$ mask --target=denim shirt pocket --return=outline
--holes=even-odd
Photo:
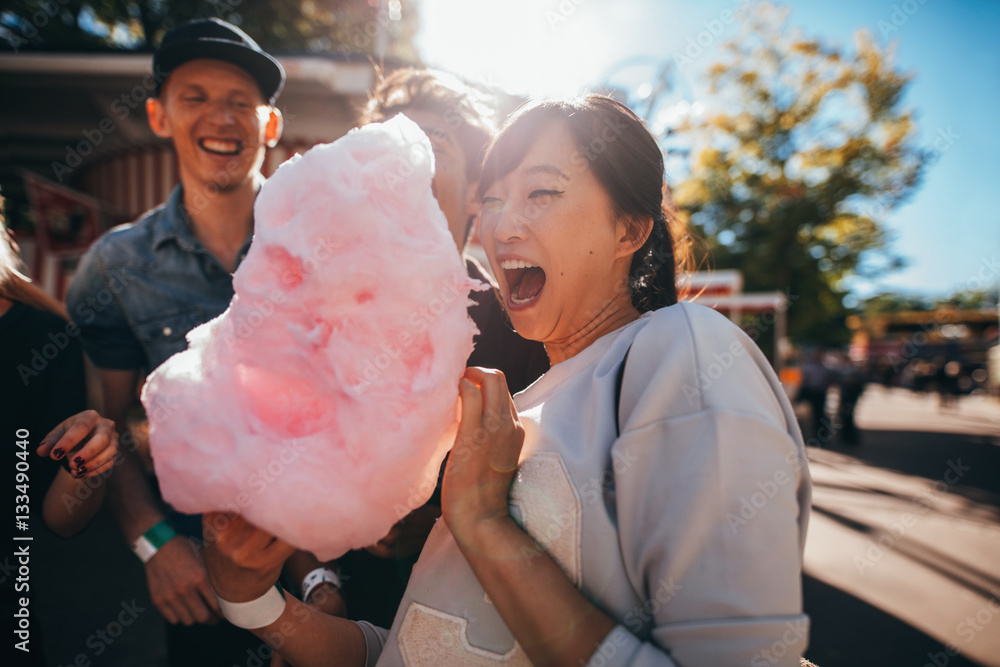
[[[188,348],[186,334],[192,329],[206,321],[206,314],[203,308],[190,308],[184,310],[158,314],[134,325],[136,335],[146,352],[151,365],[150,372],[171,356]]]

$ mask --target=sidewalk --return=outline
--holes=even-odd
[[[822,667],[838,665],[1000,665],[1000,405],[991,399],[974,397],[963,399],[953,410],[938,410],[937,396],[922,396],[903,391],[874,388],[863,396],[856,417],[864,439],[859,447],[833,445],[830,449],[809,449],[814,486],[813,509],[805,555],[807,612],[813,616],[813,636],[808,656]]]

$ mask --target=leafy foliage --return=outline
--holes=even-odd
[[[960,310],[991,310],[997,308],[999,294],[997,290],[976,290],[968,289],[955,292],[946,297],[932,298],[924,295],[895,292],[886,292],[869,297],[861,303],[859,309],[863,314],[868,316],[903,312],[930,311],[939,308],[950,308]]]
[[[178,24],[196,18],[219,17],[241,27],[266,50],[273,53],[349,53],[376,54],[379,30],[387,34],[385,56],[410,61],[418,60],[413,40],[417,27],[415,3],[390,0],[387,12],[380,13],[377,0],[167,0],[12,0],[0,14],[0,49],[58,51],[152,51],[165,31]]]
[[[912,76],[895,70],[892,48],[881,48],[866,31],[856,33],[853,54],[804,36],[788,27],[787,10],[763,3],[745,13],[742,34],[724,46],[722,58],[707,69],[716,108],[677,130],[691,137],[694,147],[690,176],[676,187],[675,198],[710,247],[717,267],[743,270],[747,290],[780,290],[797,296],[789,312],[789,334],[795,339],[835,344],[848,334],[845,328],[830,325],[841,321],[847,312],[843,304],[846,278],[877,274],[903,265],[891,252],[882,221],[886,213],[914,192],[930,155],[915,144],[916,125],[912,111],[902,108],[902,98]]]
[[[931,305],[928,299],[920,295],[904,294],[896,292],[887,292],[867,298],[863,301],[859,309],[867,316],[899,312],[922,311],[927,311],[931,309]]]
[[[986,309],[996,309],[1000,300],[1000,295],[997,290],[973,290],[969,289],[956,292],[947,298],[939,300],[936,305],[939,306],[946,304],[957,309],[969,310]]]

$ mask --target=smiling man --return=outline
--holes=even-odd
[[[253,203],[264,179],[260,171],[266,148],[275,146],[281,134],[282,117],[274,105],[285,80],[281,65],[238,28],[215,18],[182,24],[165,34],[152,62],[157,81],[156,97],[146,101],[150,126],[157,136],[171,140],[176,152],[181,182],[163,205],[143,215],[137,222],[113,229],[99,239],[81,261],[67,296],[68,312],[80,328],[85,349],[99,370],[106,416],[114,420],[121,431],[139,379],[186,346],[187,331],[223,313],[233,296],[232,275],[249,248],[253,227]],[[169,624],[168,650],[172,664],[211,665],[242,663],[246,649],[246,635],[225,623],[209,628],[219,620],[217,601],[208,582],[201,557],[187,537],[200,537],[200,517],[181,516],[165,505],[151,487],[134,452],[122,446],[125,457],[108,489],[108,503],[133,551],[143,561],[152,600]]]

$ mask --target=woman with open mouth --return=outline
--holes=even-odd
[[[245,625],[295,665],[712,665],[798,665],[807,644],[808,618],[802,613],[801,568],[810,492],[805,452],[794,414],[767,360],[741,330],[713,310],[677,301],[674,253],[664,198],[662,151],[639,117],[608,97],[532,103],[515,113],[489,147],[480,184],[483,207],[481,236],[512,324],[523,337],[543,342],[553,367],[513,399],[500,372],[469,368],[460,384],[463,420],[443,478],[442,517],[426,542],[391,630],[322,615],[295,599],[269,591],[290,548],[237,518],[206,550],[206,560],[218,597],[243,604]]]

